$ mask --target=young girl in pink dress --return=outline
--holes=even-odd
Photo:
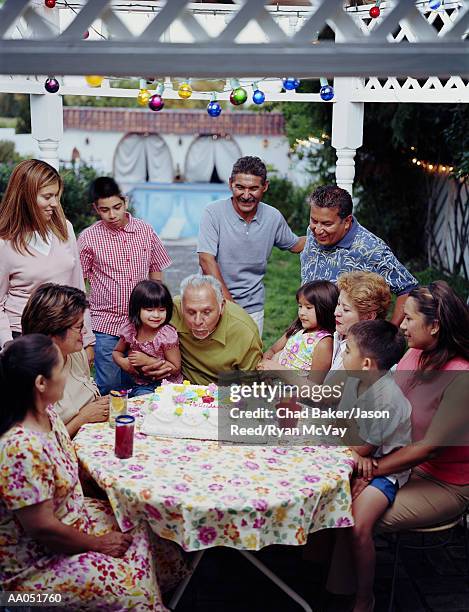
[[[146,280],[138,283],[133,290],[129,302],[129,321],[120,329],[120,338],[113,352],[113,359],[121,368],[131,376],[135,384],[129,394],[130,397],[152,393],[160,381],[155,380],[145,374],[142,368],[155,363],[155,359],[163,360],[172,367],[171,374],[165,378],[173,383],[182,383],[181,366],[181,358],[177,332],[173,326],[169,325],[172,316],[173,302],[169,291],[165,285],[157,281]]]
[[[269,370],[288,369],[315,371],[321,382],[331,366],[333,342],[332,338],[335,328],[335,322],[334,311],[337,304],[338,290],[334,284],[328,281],[311,281],[299,288],[296,294],[298,305],[298,316],[286,331],[284,335],[265,353],[259,369]]]

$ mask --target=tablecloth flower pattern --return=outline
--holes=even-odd
[[[133,457],[124,461],[114,457],[114,430],[106,423],[83,426],[75,439],[76,450],[84,468],[107,493],[121,530],[129,530],[141,518],[146,519],[154,531],[162,537],[176,542],[189,552],[215,546],[227,546],[254,551],[271,544],[303,545],[308,534],[326,528],[353,526],[349,478],[353,468],[351,456],[343,449],[335,447],[231,446],[209,441],[159,438],[136,432]],[[129,411],[140,421],[146,400],[137,398],[129,402]]]

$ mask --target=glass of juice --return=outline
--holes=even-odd
[[[109,396],[109,400],[110,404],[109,409],[109,423],[111,427],[115,427],[115,420],[117,416],[125,415],[127,411],[128,390],[111,390]]]
[[[134,428],[135,422],[135,417],[128,415],[122,415],[115,418],[115,456],[121,459],[126,459],[132,457],[133,453]]]

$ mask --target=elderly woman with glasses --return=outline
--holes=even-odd
[[[31,295],[23,311],[21,322],[23,334],[40,333],[50,336],[63,355],[66,381],[63,397],[56,404],[56,410],[66,425],[69,434],[73,437],[83,424],[104,421],[108,418],[109,402],[108,397],[101,397],[97,387],[91,377],[87,356],[83,348],[84,324],[84,314],[88,304],[85,294],[78,288],[50,283],[46,283],[39,286]]]

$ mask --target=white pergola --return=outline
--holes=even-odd
[[[46,75],[82,75],[86,73],[119,77],[127,76],[166,75],[165,99],[178,98],[169,81],[173,77],[240,78],[242,84],[250,84],[260,78],[280,78],[290,75],[300,78],[328,77],[334,84],[332,142],[337,154],[336,173],[337,184],[351,192],[355,173],[354,153],[362,145],[364,102],[413,102],[452,103],[469,101],[469,60],[467,36],[469,29],[469,0],[444,1],[438,10],[430,10],[428,2],[409,0],[382,1],[380,18],[371,20],[368,13],[370,6],[344,6],[344,0],[311,0],[298,6],[271,5],[265,0],[245,0],[232,5],[190,3],[186,0],[123,2],[112,0],[57,1],[55,9],[45,8],[43,0],[6,0],[0,13],[0,92],[27,93],[31,96],[32,135],[38,142],[41,157],[58,168],[58,145],[63,133],[62,96],[67,94],[124,97],[136,97],[136,90],[111,87],[106,79],[100,89],[64,84],[58,94],[47,94],[43,88]],[[322,102],[319,94],[268,93],[267,100]],[[327,25],[335,33],[334,40],[317,39]],[[210,99],[210,92],[193,92],[192,99]],[[255,23],[256,43],[245,32]],[[220,100],[229,99],[229,92],[218,94]],[[92,34],[87,41],[82,39],[86,29]],[[137,26],[132,28],[128,19],[129,12]]]

